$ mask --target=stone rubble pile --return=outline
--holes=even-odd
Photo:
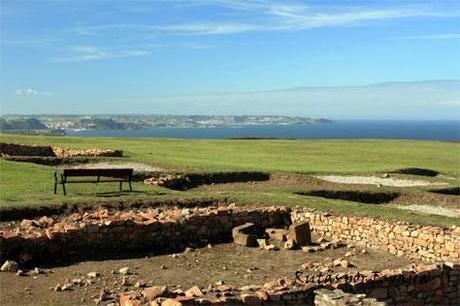
[[[144,184],[149,185],[165,187],[170,188],[180,188],[188,183],[189,183],[189,178],[181,175],[176,175],[168,174],[168,175],[156,177],[151,177],[144,180]]]

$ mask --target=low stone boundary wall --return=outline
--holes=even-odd
[[[120,150],[104,149],[97,148],[85,149],[80,149],[68,148],[53,146],[36,145],[32,145],[9,143],[0,143],[0,154],[8,156],[36,156],[51,157],[66,158],[78,156],[88,156],[111,157],[122,157],[124,153]]]
[[[370,298],[374,298],[389,305],[396,305],[400,304],[405,305],[460,305],[460,264],[447,263],[443,264],[420,265],[394,270],[372,271],[355,271],[351,273],[337,273],[329,275],[309,275],[307,270],[301,275],[299,271],[296,277],[296,283],[302,283],[317,282],[327,287],[332,287],[341,289],[349,293],[364,294]]]
[[[453,261],[457,262],[460,261],[460,227],[449,229],[433,226],[422,226],[400,221],[389,221],[379,220],[367,217],[349,216],[340,216],[329,213],[319,212],[303,209],[297,209],[292,212],[291,217],[293,223],[309,221],[312,230],[322,236],[331,236],[333,239],[342,240],[364,246],[377,248],[399,256],[407,256],[412,259],[422,260],[432,262]]]
[[[86,149],[82,149],[66,148],[53,146],[53,151],[57,157],[64,158],[80,156],[86,156],[109,157],[123,157],[123,151],[119,150],[105,149],[96,148]]]
[[[117,254],[133,250],[141,250],[158,252],[165,251],[176,251],[190,245],[199,245],[232,240],[231,232],[233,227],[250,222],[261,228],[283,226],[290,222],[289,209],[282,207],[263,208],[246,210],[230,206],[213,209],[205,208],[194,213],[188,209],[182,210],[178,209],[165,216],[165,212],[158,214],[140,212],[136,213],[122,212],[115,216],[109,216],[103,213],[90,219],[86,219],[77,214],[62,222],[24,220],[21,224],[24,230],[13,229],[0,232],[0,261],[11,259],[24,263],[48,262],[52,260],[75,259],[98,255]],[[77,220],[72,222],[72,218]]]
[[[378,301],[375,299],[366,297],[366,295],[362,294],[352,294],[344,292],[340,289],[332,290],[327,289],[323,288],[324,289],[319,289],[314,292],[315,294],[314,305],[317,306],[339,306],[337,305],[346,306],[364,305],[369,306],[384,306],[388,305],[387,303]]]
[[[196,287],[185,292],[174,291],[170,293],[165,287],[159,292],[159,287],[155,287],[122,293],[120,295],[120,306],[137,305],[312,305],[321,306],[344,305],[364,305],[373,306],[396,305],[439,305],[446,306],[460,304],[460,265],[440,265],[420,265],[406,269],[386,270],[378,273],[370,271],[361,271],[348,275],[341,273],[333,275],[330,282],[326,282],[323,274],[323,281],[307,282],[286,278],[268,282],[262,285],[250,285],[239,288],[231,285],[210,286],[206,289]],[[189,295],[188,293],[198,291],[198,295]],[[156,295],[147,294],[155,291]],[[210,298],[209,294],[215,296]]]
[[[19,156],[38,156],[55,157],[56,155],[53,150],[51,146],[29,145],[22,144],[6,143],[0,143],[0,155]]]

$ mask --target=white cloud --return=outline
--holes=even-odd
[[[19,88],[21,89],[17,89],[15,93],[16,96],[49,96],[53,94],[49,91],[42,91],[30,88],[25,88],[23,89]]]
[[[65,57],[54,58],[53,61],[58,62],[80,62],[100,60],[118,58],[122,58],[139,56],[143,56],[149,54],[149,52],[144,50],[131,50],[113,49],[94,47],[85,46],[83,47],[75,47],[71,50],[73,54]]]
[[[176,10],[185,9],[191,6],[216,6],[223,7],[225,11],[223,21],[216,22],[203,19],[185,23],[174,23],[162,25],[150,24],[114,24],[81,26],[75,29],[79,35],[98,35],[113,32],[118,34],[122,31],[138,34],[151,34],[165,33],[187,35],[209,35],[251,32],[284,31],[297,31],[323,27],[354,25],[369,21],[379,21],[400,18],[431,17],[447,17],[460,16],[460,11],[453,9],[449,10],[427,6],[401,5],[390,7],[336,6],[307,5],[303,2],[294,1],[271,1],[255,0],[251,1],[229,0],[194,0],[188,1],[182,0],[154,1],[171,5],[171,9]]]

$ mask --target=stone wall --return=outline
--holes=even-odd
[[[41,156],[52,157],[56,156],[51,146],[29,145],[22,144],[6,143],[0,143],[0,155],[19,156]]]
[[[23,230],[15,229],[0,231],[0,261],[11,259],[24,263],[33,263],[76,258],[78,260],[85,257],[96,255],[101,256],[136,250],[159,252],[172,252],[180,250],[187,246],[230,241],[232,228],[250,221],[262,229],[269,227],[284,226],[289,220],[289,209],[281,207],[265,208],[244,210],[237,208],[219,207],[215,209],[205,209],[192,213],[187,209],[174,211],[168,215],[163,212],[159,214],[143,212],[133,213],[121,212],[114,216],[105,217],[103,213],[90,219],[85,219],[78,215],[59,222],[28,220],[21,221]]]
[[[460,304],[460,286],[459,282],[460,272],[460,265],[450,265],[419,265],[412,268],[382,271],[376,276],[374,272],[370,271],[355,272],[351,277],[360,276],[351,280],[343,277],[339,283],[331,282],[309,283],[287,278],[271,281],[262,285],[257,284],[240,287],[228,285],[217,286],[211,285],[206,289],[199,289],[199,296],[192,296],[175,291],[169,293],[166,289],[160,294],[153,296],[133,291],[121,293],[120,298],[120,306],[137,305],[291,305],[314,305],[318,306],[347,305],[366,305],[370,306],[401,305],[421,306],[426,305],[438,305],[447,306]],[[208,293],[219,293],[219,297],[209,297]],[[156,287],[143,289],[147,292],[156,291]]]
[[[362,294],[353,294],[347,293],[339,289],[331,290],[323,288],[315,291],[314,306],[353,306],[357,305],[376,306],[384,306],[388,305],[387,303],[378,301],[375,299],[366,297],[366,295]]]
[[[124,153],[120,150],[104,149],[97,148],[85,149],[81,149],[67,148],[54,146],[32,145],[9,143],[0,143],[0,154],[8,156],[36,156],[51,157],[66,158],[78,156],[88,156],[111,157],[122,157]]]
[[[52,148],[56,156],[61,158],[65,158],[79,156],[87,156],[110,157],[122,157],[124,153],[120,150],[104,149],[96,148],[86,149],[82,149],[66,148],[53,146]]]
[[[370,271],[354,271],[351,273],[338,273],[330,275],[321,275],[319,281],[322,285],[341,289],[349,293],[360,294],[365,294],[367,297],[376,299],[389,305],[460,305],[460,264],[447,263],[445,264],[431,264],[427,265],[423,264],[394,270]],[[307,283],[312,281],[311,275],[307,278],[308,272],[303,275],[297,274],[296,281],[300,283]],[[318,281],[318,275],[312,279]]]
[[[452,261],[456,262],[460,262],[460,227],[454,227],[451,229],[444,229],[440,227],[432,226],[423,226],[400,221],[386,221],[365,217],[351,216],[341,216],[320,212],[316,212],[304,209],[296,209],[291,215],[293,223],[306,221],[310,222],[312,230],[322,236],[330,236],[334,239],[342,240],[364,246],[377,248],[399,256],[407,256],[412,259],[434,262]]]

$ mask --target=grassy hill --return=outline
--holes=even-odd
[[[460,175],[460,144],[446,142],[366,140],[349,141],[271,140],[202,140],[180,139],[54,137],[42,136],[24,136],[0,134],[0,142],[10,142],[32,144],[56,145],[78,148],[110,148],[123,150],[125,157],[121,161],[145,163],[161,167],[169,171],[186,173],[205,172],[243,171],[247,170],[286,174],[306,178],[310,173],[376,174],[402,168],[424,168],[434,170],[450,177],[449,185],[458,186]],[[66,204],[86,204],[97,205],[105,203],[131,203],[137,201],[159,201],[175,199],[198,199],[205,198],[228,199],[247,204],[259,203],[264,204],[302,205],[317,209],[330,210],[347,214],[357,214],[443,225],[460,224],[458,218],[422,214],[388,207],[381,205],[372,205],[348,201],[301,196],[294,193],[304,186],[289,183],[283,184],[277,182],[259,185],[245,184],[225,185],[215,188],[199,188],[181,191],[158,187],[146,186],[141,181],[134,184],[135,193],[119,193],[116,184],[77,184],[69,186],[69,196],[65,197],[61,194],[53,195],[53,175],[55,167],[19,162],[8,161],[1,159],[0,164],[0,207],[50,206]],[[407,188],[408,193],[423,193],[425,188]],[[383,187],[379,191],[400,192],[401,188]],[[348,188],[369,188],[358,186],[352,186]]]
[[[82,148],[97,147],[122,149],[129,160],[148,162],[175,168],[193,168],[210,171],[249,170],[303,172],[307,173],[316,172],[341,173],[387,171],[410,167],[426,168],[453,175],[460,175],[460,144],[447,142],[384,140],[360,140],[356,141],[338,140],[200,140],[178,139],[125,138],[37,137],[0,134],[0,142],[15,142],[31,144],[53,144],[57,145]]]

